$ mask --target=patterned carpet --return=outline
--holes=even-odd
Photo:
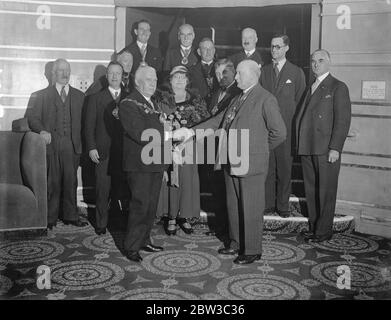
[[[370,236],[346,231],[334,235],[332,240],[319,244],[306,244],[294,233],[284,233],[288,228],[278,228],[280,232],[264,231],[262,259],[250,265],[239,266],[232,263],[233,257],[216,254],[222,243],[215,237],[206,235],[207,225],[202,223],[195,224],[195,233],[189,236],[179,230],[176,236],[167,236],[160,225],[155,225],[152,233],[155,244],[164,246],[165,251],[157,253],[142,253],[143,259],[141,263],[130,262],[120,253],[123,236],[124,217],[117,216],[110,225],[108,234],[98,237],[91,226],[80,228],[60,224],[46,235],[30,238],[1,240],[0,245],[0,299],[50,299],[127,299],[144,300],[148,299],[165,300],[209,300],[300,299],[391,299],[391,240],[375,236]],[[41,265],[49,266],[51,273],[51,289],[38,289],[36,283],[36,270]],[[351,289],[337,289],[337,268],[342,265],[349,266],[351,273]]]

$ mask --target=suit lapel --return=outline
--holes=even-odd
[[[319,85],[315,91],[311,96],[309,103],[309,105],[317,105],[318,103],[324,95],[325,91],[327,91],[329,87],[332,80],[332,78],[330,74],[319,84]]]
[[[279,76],[277,80],[277,85],[275,94],[277,95],[284,85],[287,80],[287,79],[289,76],[289,70],[288,61],[286,61],[284,65],[279,74]],[[272,67],[272,72],[274,72],[273,68]]]
[[[245,97],[244,101],[242,101],[238,107],[236,114],[234,118],[231,123],[231,124],[230,128],[234,122],[237,122],[243,112],[244,108],[245,109],[244,105],[251,103],[252,99],[253,100],[257,90],[258,90],[259,84],[256,84]],[[236,98],[235,101],[237,100]]]

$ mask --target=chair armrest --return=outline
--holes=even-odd
[[[31,130],[28,124],[28,119],[26,118],[19,118],[21,119],[17,119],[13,121],[12,122],[12,131],[15,132],[26,132],[31,131]]]
[[[22,143],[20,159],[22,178],[25,185],[30,188],[36,197],[39,211],[46,216],[47,214],[47,175],[46,152],[46,146],[43,139],[41,138],[39,134],[32,132],[27,132],[24,136]]]

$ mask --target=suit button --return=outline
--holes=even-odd
[[[322,118],[321,114],[320,116],[319,114],[319,118]]]

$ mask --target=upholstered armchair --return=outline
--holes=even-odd
[[[0,231],[8,231],[46,228],[47,224],[47,182],[46,159],[46,149],[44,141],[38,134],[31,132],[22,132],[25,130],[19,130],[20,132],[0,131]],[[16,131],[13,125],[13,130]]]

